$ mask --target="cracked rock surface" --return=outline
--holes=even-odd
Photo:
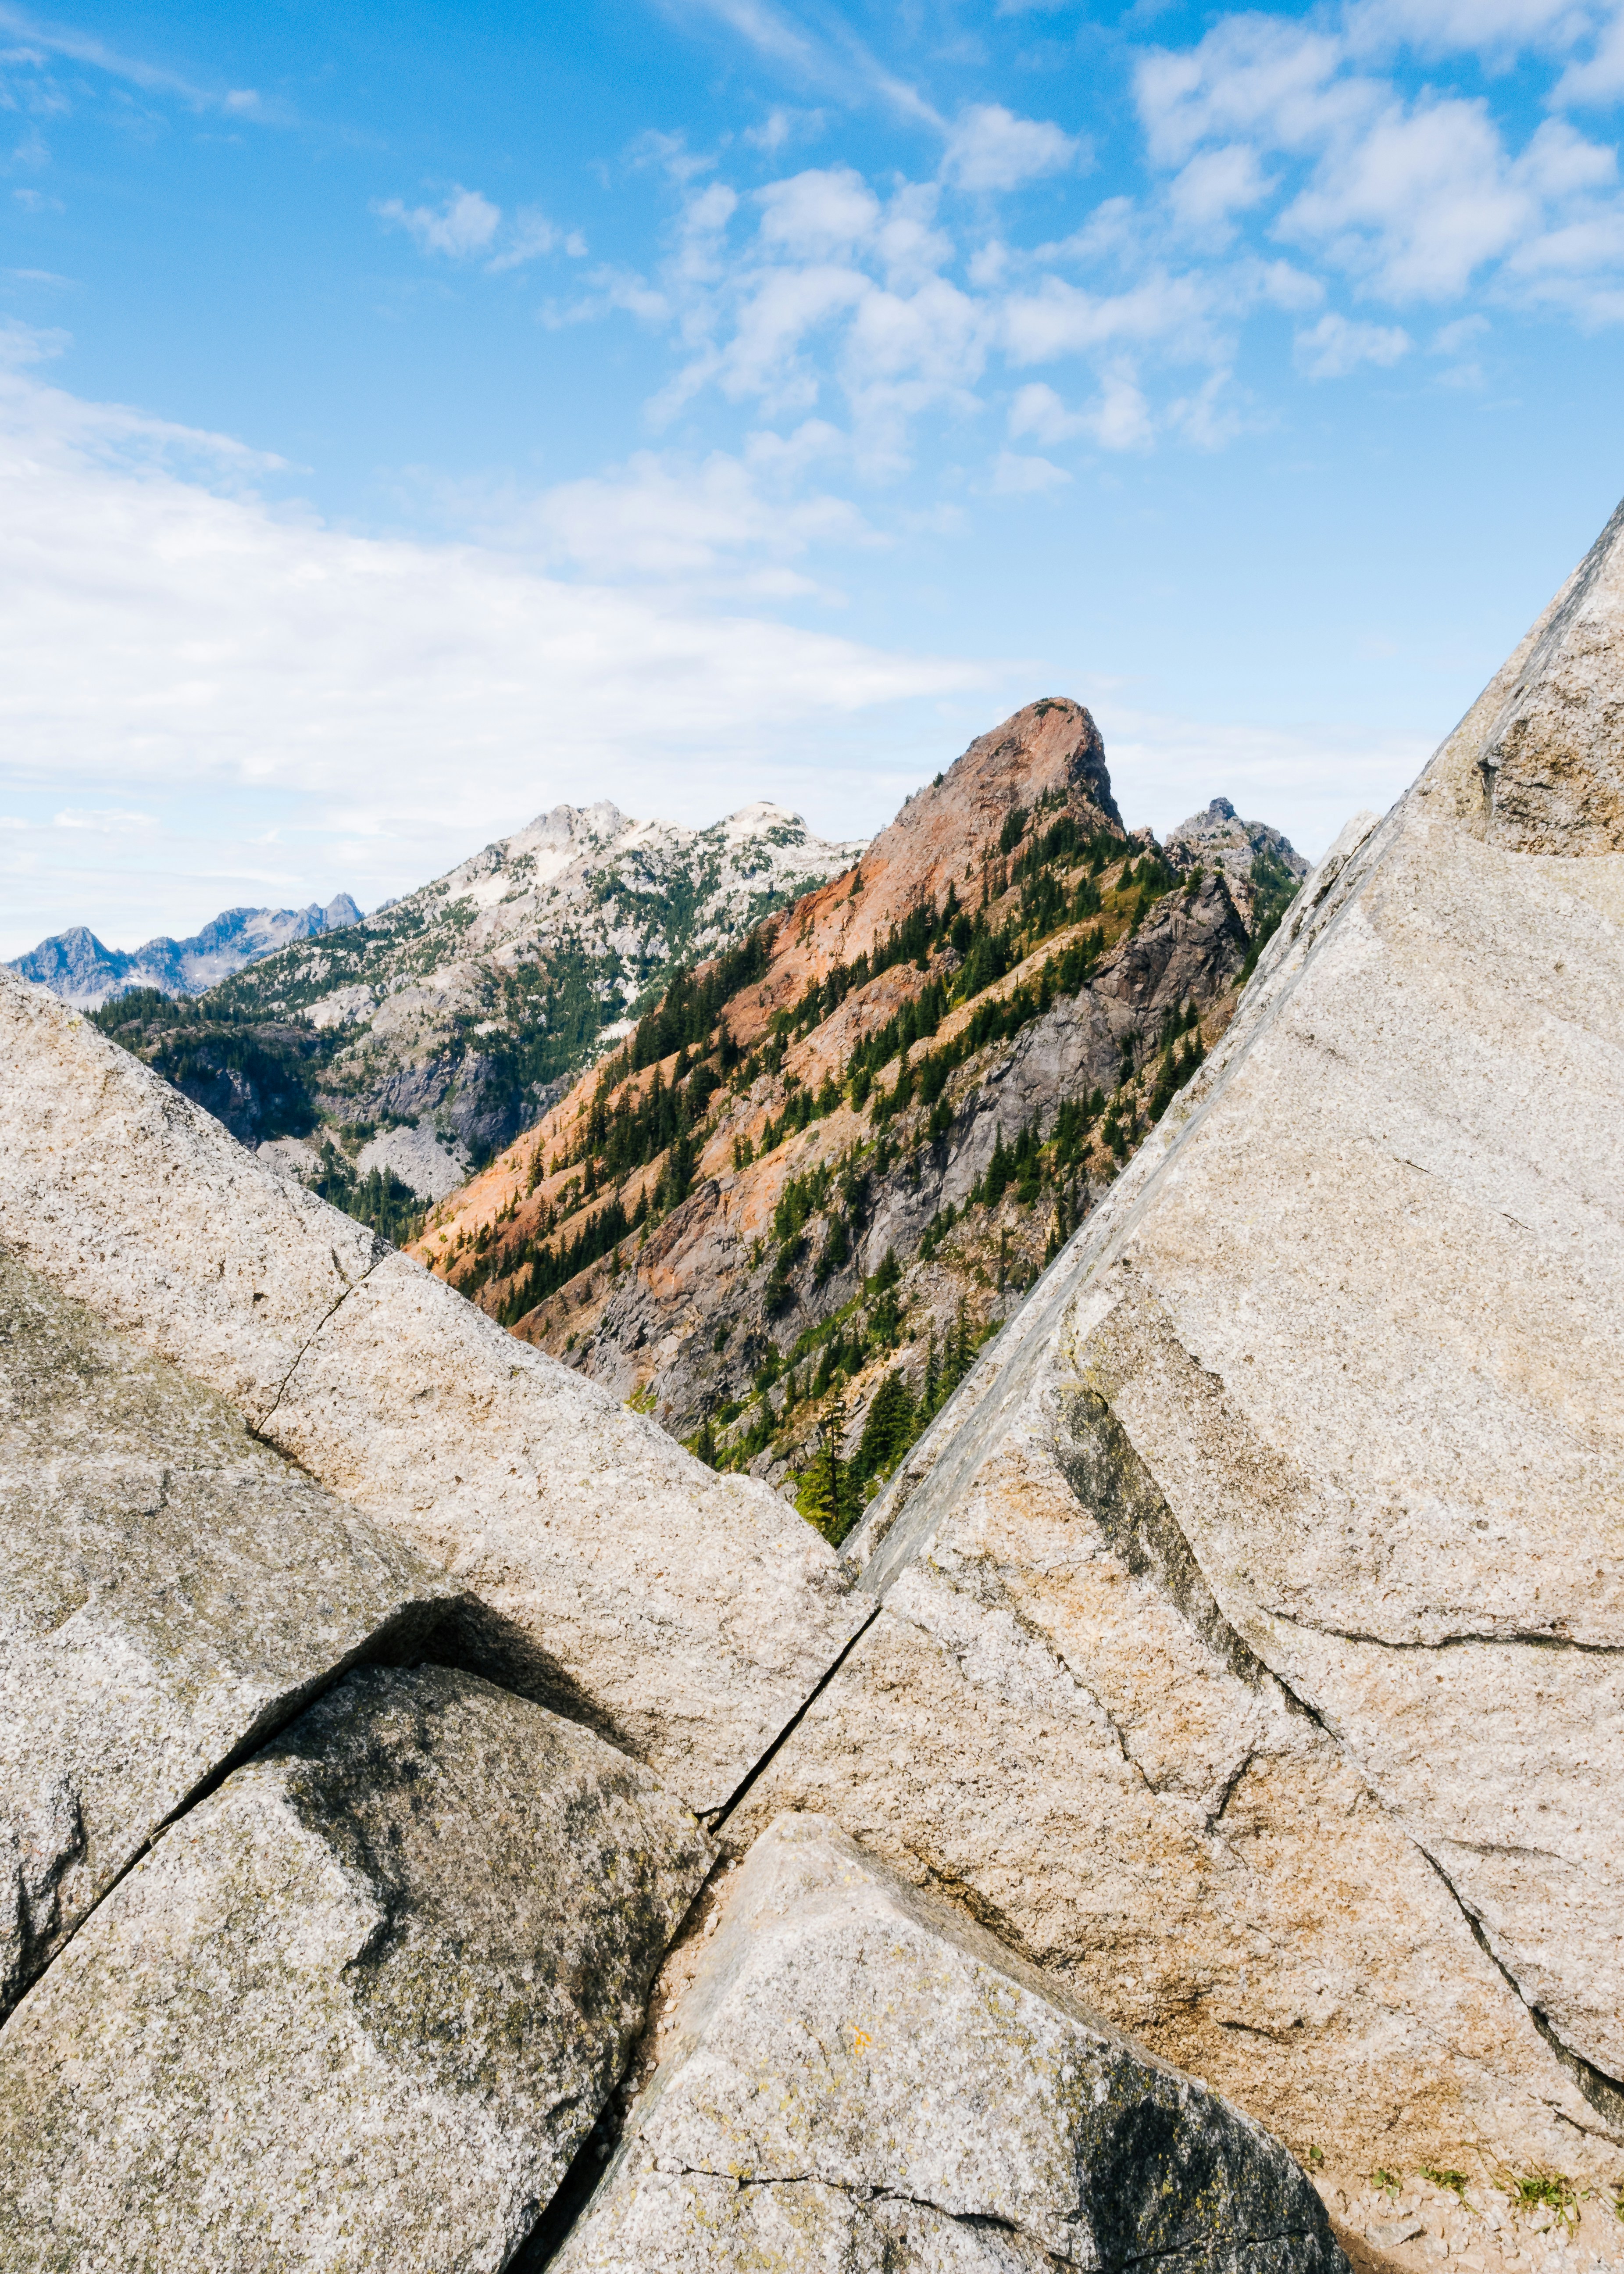
[[[55,998],[0,969],[0,1239],[43,1276],[236,1404],[257,1434],[455,1576],[476,1601],[465,1642],[469,1660],[525,1693],[567,1708],[640,1756],[700,1811],[718,1809],[815,1685],[859,1622],[832,1549],[763,1482],[717,1476],[650,1421],[500,1328],[418,1265],[245,1151],[222,1126]]]
[[[455,1585],[252,1437],[227,1402],[117,1334],[0,1248],[0,2017],[143,1846],[211,1774],[292,1716],[359,1654],[399,1654],[457,1598]]]
[[[1458,2163],[1468,2147],[1615,2183],[1624,2160],[1624,857],[1608,817],[1624,688],[1624,512],[1387,820],[1351,824],[1294,903],[1223,1042],[919,1446],[849,1550],[881,1612],[727,1826],[740,1844],[783,1807],[825,1809],[917,1881],[939,1884],[1116,2020],[1239,2098],[1291,2142],[1367,2170],[1397,2153]]]
[[[1256,2124],[1199,2085],[1147,2056],[960,1916],[909,1887],[823,1818],[789,1816],[774,1824],[735,1876],[725,1915],[675,2022],[673,2040],[586,2215],[555,2263],[558,2274],[759,2267],[948,2274],[1073,2265],[1110,2270],[1149,2259],[1192,2268],[1335,2274],[1343,2266],[1318,2196],[1293,2160]]]
[[[17,2274],[158,2274],[319,2269],[326,2274],[495,2274],[528,2232],[605,2098],[640,2026],[650,1978],[714,1852],[692,1818],[637,1766],[578,1728],[462,1672],[358,1668],[171,1829],[99,1908],[0,2030],[0,2262]]]

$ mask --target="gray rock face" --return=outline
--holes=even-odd
[[[1624,655],[1624,519],[1385,823],[1352,825],[1296,901],[1221,1046],[915,1453],[853,1548],[883,1612],[728,1828],[741,1836],[782,1806],[821,1807],[914,1871],[957,1886],[1117,2020],[1235,2093],[1304,2153],[1313,2142],[1368,2171],[1395,2139],[1445,2165],[1474,2140],[1510,2163],[1624,2174],[1624,855],[1545,811],[1538,850],[1522,850],[1486,754],[1506,747],[1507,719],[1593,720]],[[1605,768],[1561,776],[1564,814],[1603,812]]]
[[[1590,856],[1624,852],[1624,659],[1618,631],[1624,616],[1624,504],[1495,684],[1496,707],[1476,720],[1479,745],[1471,756],[1487,797],[1486,840],[1508,850]]]
[[[451,1570],[484,1606],[470,1646],[481,1668],[527,1692],[563,1702],[650,1763],[701,1811],[720,1806],[817,1683],[859,1621],[832,1550],[763,1484],[715,1475],[650,1423],[541,1352],[515,1341],[440,1281],[243,1149],[209,1117],[52,997],[0,973],[0,1236],[42,1276],[232,1401],[259,1435],[387,1529]]]
[[[0,1569],[0,2015],[151,1838],[211,1774],[258,1743],[360,1655],[401,1654],[459,1598],[455,1585],[253,1439],[222,1397],[183,1377],[0,1251],[0,1521],[7,1550]]]
[[[1208,872],[1222,872],[1251,927],[1256,898],[1253,868],[1259,859],[1282,877],[1301,878],[1308,875],[1309,864],[1282,832],[1265,824],[1242,819],[1229,799],[1219,797],[1169,832],[1166,848],[1176,862],[1184,867],[1199,862]]]
[[[1113,2270],[1152,2257],[1173,2266],[1330,2274],[1344,2266],[1318,2198],[1294,2161],[1251,2120],[1132,2045],[976,1928],[904,1884],[821,1818],[785,1817],[758,1843],[737,1877],[718,1931],[676,2021],[675,2038],[598,2195],[557,2263],[558,2274],[764,2267],[954,2274],[1068,2264]]]
[[[553,2189],[625,2060],[660,1953],[708,1867],[710,1851],[696,1824],[636,1766],[580,1729],[463,1673],[357,1669],[170,1830],[105,1901],[0,2030],[0,2259],[17,2274],[151,2274],[205,2266],[214,2274],[320,2269],[326,2274],[497,2274]]]

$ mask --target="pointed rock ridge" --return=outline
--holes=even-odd
[[[876,2268],[903,2274],[1001,2274],[1014,2267],[1076,2265],[1116,2274],[1147,2262],[1247,2274],[1346,2274],[1322,2205],[1300,2167],[1261,2127],[1197,2082],[1149,2057],[977,1927],[878,1864],[823,1818],[786,1816],[771,1826],[735,1877],[693,1986],[671,2022],[671,2047],[639,2105],[634,2128],[555,2264],[557,2274],[705,2274],[743,2266]]]
[[[0,1573],[0,2016],[158,1832],[222,1766],[252,1749],[359,1658],[406,1655],[459,1599],[456,1585],[254,1439],[229,1404],[98,1321],[0,1249],[0,1522],[8,1546]]]
[[[931,1428],[851,1545],[852,1562],[885,1607],[728,1826],[740,1840],[786,1806],[829,1810],[857,1837],[959,1889],[1117,2021],[1226,2090],[1305,2153],[1310,2142],[1366,2171],[1395,2136],[1442,2164],[1474,2136],[1510,2161],[1624,2172],[1624,855],[1600,841],[1612,767],[1600,693],[1624,660],[1617,526],[1388,817],[1350,824],[1286,913],[1225,1038]],[[1502,722],[1557,716],[1567,688],[1595,739],[1561,779],[1575,858],[1530,858],[1527,826],[1485,794],[1484,751],[1529,749]]]
[[[588,1732],[463,1672],[428,1667],[355,1671],[174,1826],[109,1896],[0,2030],[0,2256],[10,2274],[56,2274],[63,2268],[277,2270],[286,2274],[500,2274],[553,2193],[625,2064],[661,1952],[705,1873],[713,1851],[692,1818],[640,1767]]]
[[[1506,850],[1583,857],[1624,852],[1624,651],[1619,634],[1624,617],[1624,507],[1622,502],[1591,549],[1451,742],[1447,771],[1458,777],[1462,760],[1477,769],[1480,824],[1488,841]]]
[[[213,1118],[49,994],[0,974],[0,1239],[41,1276],[236,1404],[257,1436],[456,1577],[479,1606],[465,1640],[473,1663],[524,1693],[566,1705],[648,1762],[700,1811],[718,1809],[815,1686],[864,1614],[848,1597],[832,1550],[762,1482],[717,1476],[649,1421],[501,1329],[417,1264],[249,1154]]]
[[[1230,800],[1221,796],[1212,800],[1205,810],[1191,817],[1169,833],[1166,850],[1186,868],[1195,862],[1222,873],[1251,930],[1259,915],[1259,884],[1274,908],[1290,893],[1293,885],[1307,875],[1310,865],[1282,832],[1266,824],[1241,819]]]
[[[862,893],[843,950],[848,960],[922,899],[943,900],[951,883],[962,899],[974,882],[964,871],[981,861],[989,835],[996,840],[1000,822],[1018,808],[1048,798],[1119,836],[1126,835],[1109,782],[1101,736],[1089,712],[1070,698],[1050,697],[1026,705],[971,743],[939,779],[919,790],[861,857]]]

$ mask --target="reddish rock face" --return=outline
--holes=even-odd
[[[698,1031],[679,1050],[651,1029],[583,1078],[540,1124],[436,1212],[416,1252],[508,1325],[654,1412],[714,1457],[794,1488],[819,1441],[838,1438],[836,1460],[857,1458],[876,1389],[896,1374],[891,1404],[919,1415],[1012,1307],[1226,1020],[1250,941],[1222,867],[1182,841],[1164,855],[1147,831],[1128,835],[1112,793],[1098,727],[1075,702],[1045,698],[1014,713],[911,799],[855,866],[758,928],[749,952],[695,975],[713,983]],[[648,1122],[680,1099],[683,1126],[628,1151],[622,1126]],[[891,1455],[870,1442],[846,1514]]]

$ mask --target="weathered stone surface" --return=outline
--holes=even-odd
[[[1487,798],[1486,832],[1489,841],[1511,850],[1583,855],[1624,853],[1624,659],[1618,631],[1624,616],[1624,504],[1493,685],[1494,707],[1473,714],[1478,746],[1471,754]]]
[[[720,1926],[676,2020],[674,2039],[589,2211],[556,2263],[559,2274],[748,2267],[942,2274],[1068,2264],[1114,2270],[1151,2256],[1177,2266],[1330,2274],[1343,2264],[1318,2198],[1294,2161],[1251,2120],[1130,2044],[976,1927],[914,1891],[820,1818],[790,1816],[772,1826],[737,1874]]]
[[[540,1352],[520,1344],[441,1282],[238,1147],[220,1126],[56,999],[0,972],[0,1238],[51,1281],[238,1404],[253,1429],[320,1480],[448,1567],[482,1598],[488,1615],[474,1642],[482,1666],[535,1694],[565,1700],[650,1762],[700,1810],[720,1806],[835,1657],[856,1621],[831,1550],[766,1487],[747,1478],[719,1479],[651,1424]]]
[[[473,1676],[440,1668],[353,1673],[172,1828],[103,1903],[0,2030],[0,2260],[17,2274],[262,2273],[266,2268],[422,2274],[501,2268],[526,2233],[592,2121],[640,2025],[650,1978],[710,1859],[699,1827],[640,1767],[585,1732]]]
[[[1571,835],[1581,858],[1507,849],[1485,787],[1484,749],[1513,696],[1530,717],[1579,707],[1624,650],[1623,522],[1585,574],[1583,671],[1538,629],[1386,822],[1350,828],[1288,915],[1225,1041],[921,1444],[853,1547],[884,1610],[748,1800],[738,1837],[784,1806],[824,1807],[915,1875],[940,1879],[1120,2022],[1231,2092],[1304,2152],[1315,2142],[1366,2170],[1398,2148],[1447,2164],[1471,2141],[1506,2158],[1618,2177],[1624,2132],[1624,857]]]
[[[258,1743],[360,1655],[400,1656],[458,1599],[456,1585],[252,1438],[228,1403],[118,1335],[0,1249],[0,2015],[149,1839],[206,1780]]]

